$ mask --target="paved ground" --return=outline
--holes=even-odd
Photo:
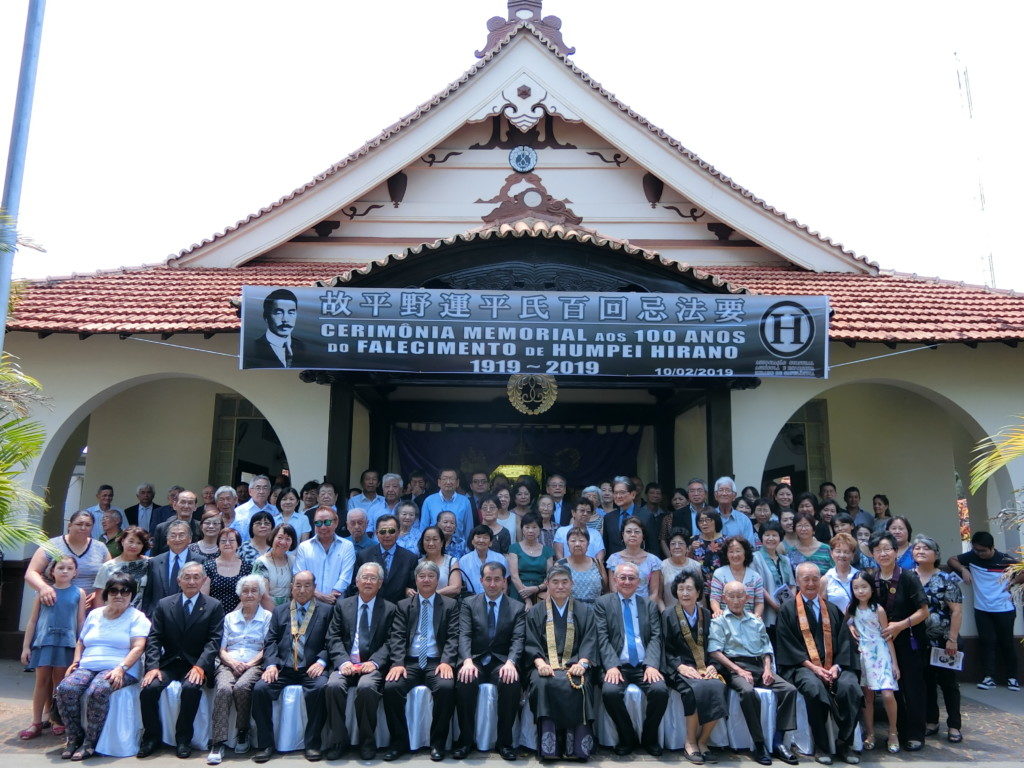
[[[965,742],[958,745],[946,743],[944,727],[938,738],[929,739],[927,749],[915,754],[904,753],[894,756],[878,751],[862,754],[864,765],[885,765],[893,768],[905,763],[914,763],[913,768],[943,768],[965,762],[981,763],[994,768],[1020,768],[1024,754],[1024,693],[1012,693],[1002,688],[991,691],[980,691],[967,685],[962,687]],[[29,724],[28,710],[34,676],[24,672],[18,663],[0,660],[0,748],[5,756],[4,768],[41,768],[54,765],[68,766],[59,759],[61,743],[57,738],[47,735],[27,743],[19,740],[17,733]],[[638,763],[650,766],[663,764],[688,765],[679,753],[667,753],[661,761],[641,753],[634,757],[618,758],[603,750],[590,763],[601,767],[622,766]],[[180,768],[184,763],[166,751],[145,761],[145,768]],[[745,753],[720,753],[720,765],[750,768],[756,764]],[[404,768],[433,765],[423,751],[395,763]],[[306,764],[299,752],[277,757],[270,765],[288,765],[293,768]],[[481,757],[478,753],[475,758],[465,761],[467,766],[477,766],[486,762],[492,768],[506,764],[496,756]],[[134,760],[96,757],[89,763],[94,765],[133,764]],[[204,755],[197,754],[187,763],[194,766],[205,765]],[[246,758],[238,758],[230,754],[224,764],[251,762]],[[532,756],[517,762],[522,766],[537,766]],[[884,726],[878,725],[878,741],[884,744]],[[816,765],[809,757],[801,761],[808,768]]]

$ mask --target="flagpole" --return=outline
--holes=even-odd
[[[0,352],[3,351],[10,295],[12,268],[17,245],[16,227],[19,212],[25,161],[45,8],[45,0],[29,0],[29,4],[15,107],[0,210],[6,217],[6,221],[0,221]]]

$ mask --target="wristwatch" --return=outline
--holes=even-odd
[[[580,666],[582,666],[585,670],[589,670],[590,669],[590,665],[589,661],[584,660],[580,660],[582,661],[578,662]]]
[[[131,668],[122,663],[122,664],[117,665],[123,670],[124,673],[128,673],[130,669]]]

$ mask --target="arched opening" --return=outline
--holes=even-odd
[[[869,510],[873,493],[887,494],[893,513],[909,517],[916,530],[934,536],[948,553],[962,552],[962,537],[989,527],[985,491],[976,499],[967,494],[963,479],[968,476],[973,446],[986,434],[974,418],[959,405],[932,390],[904,382],[876,380],[845,384],[821,391],[794,411],[779,429],[763,464],[762,480],[791,476],[796,493],[807,490],[817,493],[819,484],[826,479],[835,483],[841,496],[845,487],[856,486],[861,490],[862,507]],[[1000,499],[1012,498],[1012,484],[1009,474],[1002,469],[991,482]],[[961,520],[964,507],[971,517]]]
[[[42,524],[48,535],[58,534],[71,510],[94,505],[93,495],[100,484],[111,484],[115,490],[114,505],[123,508],[135,503],[135,489],[141,481],[155,484],[157,504],[163,504],[167,487],[176,484],[198,491],[205,485],[234,484],[260,472],[274,477],[288,470],[288,460],[276,430],[256,405],[230,387],[207,379],[189,376],[157,376],[109,388],[80,406],[58,429],[40,460],[36,475],[38,486],[44,487],[50,507]]]

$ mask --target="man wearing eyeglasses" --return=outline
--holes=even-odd
[[[407,597],[407,590],[414,589],[414,579],[413,574],[419,559],[411,551],[397,545],[399,525],[396,516],[386,514],[377,519],[375,532],[377,543],[359,552],[356,557],[356,572],[366,563],[378,563],[383,570],[384,574],[380,595],[386,600],[396,604]],[[354,583],[349,589],[348,595],[355,595],[358,585]]]
[[[328,507],[319,507],[314,515],[313,524],[314,537],[300,543],[296,550],[293,568],[293,574],[308,570],[315,575],[316,583],[315,599],[334,605],[338,598],[346,593],[351,582],[356,559],[355,549],[352,542],[336,535],[338,519],[336,512]]]
[[[594,605],[598,652],[605,671],[602,683],[602,696],[605,708],[616,727],[618,735],[615,753],[621,756],[631,754],[636,745],[637,737],[625,704],[625,691],[630,684],[638,686],[646,696],[647,702],[640,743],[644,750],[656,758],[662,754],[658,731],[668,704],[669,692],[660,669],[662,654],[662,633],[661,616],[654,603],[636,594],[640,582],[639,571],[633,563],[623,562],[618,565],[612,577],[617,591],[598,598]]]
[[[376,755],[377,714],[383,691],[384,675],[389,664],[389,637],[396,610],[396,606],[379,595],[385,577],[383,567],[375,562],[367,562],[358,567],[355,583],[358,593],[338,602],[334,610],[328,636],[330,663],[334,671],[328,681],[326,693],[330,733],[329,746],[324,755],[327,760],[337,760],[346,752],[352,741],[346,720],[348,693],[355,690],[354,706],[356,715],[360,760],[373,760]]]

